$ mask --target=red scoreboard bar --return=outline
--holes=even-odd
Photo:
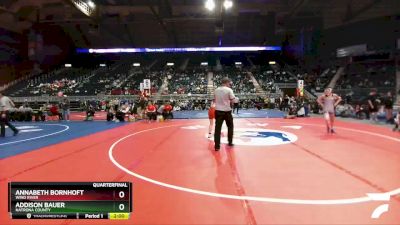
[[[132,208],[132,183],[128,182],[49,182],[45,183],[35,182],[11,182],[8,189],[9,199],[8,210],[12,219],[129,219]]]

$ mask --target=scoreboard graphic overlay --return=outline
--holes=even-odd
[[[8,210],[12,219],[129,219],[132,208],[132,183],[128,182],[56,182],[41,183],[35,182],[11,182],[9,185],[9,205]]]

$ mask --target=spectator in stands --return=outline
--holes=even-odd
[[[120,100],[116,98],[117,99],[115,99],[112,101],[112,105],[114,112],[118,112],[119,108],[120,101],[118,101]]]
[[[113,106],[112,108],[111,102],[108,102],[107,106],[106,107],[106,113],[107,111],[106,120],[109,121],[114,121],[115,112]]]
[[[59,111],[59,109],[56,104],[52,104],[49,110],[49,112],[52,114],[48,116],[58,116],[59,120],[60,120],[64,119],[62,117],[62,115]]]
[[[148,103],[146,102],[148,102],[147,98],[146,98],[143,96],[141,96],[138,103],[138,110],[137,112],[140,118],[144,118],[145,116],[146,109],[146,105],[148,105]]]
[[[157,107],[157,116],[162,115],[163,115],[164,108],[164,104],[163,104],[161,105],[159,106],[161,107]]]
[[[18,134],[19,132],[9,121],[9,110],[16,107],[14,103],[9,97],[5,96],[0,92],[0,131],[1,129],[0,137],[5,137],[5,125],[6,125],[14,132],[14,136]]]
[[[115,120],[113,121],[118,122],[125,122],[125,113],[124,113],[120,110],[118,111],[117,111],[115,115]]]
[[[286,98],[284,98],[282,103],[283,103],[282,109],[284,110],[282,111],[288,111],[289,109],[290,98],[287,94],[285,97]]]
[[[349,104],[343,103],[345,104],[340,104],[336,107],[335,112],[336,116],[347,117],[351,117],[355,116],[355,112],[353,107]]]
[[[146,114],[149,121],[150,123],[153,119],[155,121],[157,118],[157,112],[156,114],[157,109],[154,104],[150,101],[149,100],[146,110]]]
[[[311,108],[309,99],[307,98],[303,98],[303,105],[305,113],[305,117],[309,117],[310,108]]]
[[[391,92],[388,92],[386,98],[385,97],[384,102],[386,117],[386,122],[389,123],[393,123],[393,103],[394,101]]]
[[[236,108],[236,110],[238,115],[240,104],[239,98],[236,97],[233,101],[233,109],[232,113],[234,114]]]
[[[355,108],[355,117],[358,119],[362,119],[362,109],[361,105],[357,104]]]
[[[164,120],[171,119],[173,119],[173,112],[172,114],[173,109],[172,105],[168,102],[166,102],[163,107],[163,111],[162,113]]]
[[[398,112],[395,119],[394,118],[395,128],[394,126],[393,131],[399,130],[400,132],[399,128],[400,122],[400,112]]]
[[[134,101],[130,107],[132,109],[130,111],[131,115],[137,115],[138,114],[138,110],[137,105]]]
[[[173,111],[180,111],[181,109],[180,105],[177,104],[173,107]]]
[[[46,113],[46,104],[43,105],[39,108],[37,116],[38,118],[39,119],[43,122],[46,120],[45,111]],[[38,120],[36,120],[36,116],[35,119],[35,121],[40,121]]]
[[[297,112],[299,111],[299,105],[297,103],[296,99],[293,97],[289,98],[288,114],[290,115],[294,115],[297,116]]]
[[[12,118],[16,121],[20,121],[20,122],[24,121],[28,122],[32,121],[32,109],[28,104],[24,104],[19,107],[19,108],[15,110],[14,114],[14,118]]]
[[[287,119],[295,119],[297,116],[297,108],[293,107],[290,107],[287,116],[286,114],[284,118]]]
[[[90,104],[86,111],[86,117],[84,121],[93,121],[95,113],[95,110],[93,106],[91,105]]]
[[[376,122],[378,121],[377,114],[378,113],[379,101],[377,95],[376,89],[372,89],[368,98],[367,101],[369,109],[369,113],[368,118]]]
[[[65,120],[69,121],[70,117],[70,102],[65,94],[64,97],[62,101],[61,105],[60,109],[61,107],[63,114],[62,112],[63,116],[64,120]]]
[[[130,107],[128,102],[124,102],[126,103],[122,105],[120,109],[120,110],[117,111],[116,116],[115,116],[118,121],[120,122],[124,122],[125,120],[125,116],[129,114],[130,110]]]
[[[131,109],[131,104],[130,106],[129,101],[126,101],[125,104],[124,103],[121,107],[121,113],[122,111],[125,115],[126,114],[130,113]]]

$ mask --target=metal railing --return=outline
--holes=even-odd
[[[113,99],[136,100],[140,97],[136,95],[96,95],[94,96],[70,96],[67,98],[71,101],[79,101],[108,100]],[[162,95],[157,97],[157,100],[200,100],[211,99],[207,94],[170,94],[168,95]],[[18,102],[56,102],[61,100],[62,98],[55,96],[28,96],[24,97],[12,97],[13,101]],[[235,94],[238,98],[242,100],[247,99],[256,99],[261,96],[255,93],[249,93],[245,94]],[[281,96],[277,93],[266,93],[266,97],[271,98],[276,98]],[[153,96],[149,98],[152,99]]]

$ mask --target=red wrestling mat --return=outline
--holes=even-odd
[[[9,158],[0,161],[0,183],[1,187],[0,224],[28,224],[26,220],[10,220],[7,211],[7,181],[133,181],[133,212],[129,221],[49,220],[29,221],[29,224],[400,224],[400,135],[385,128],[355,123],[337,122],[336,135],[327,135],[322,119],[311,119],[290,120],[276,119],[235,119],[235,147],[222,146],[219,152],[213,151],[213,142],[206,138],[208,120],[182,120],[151,124],[140,122]],[[391,201],[377,201],[370,193],[387,193]],[[381,206],[389,208],[387,212],[377,209]]]

